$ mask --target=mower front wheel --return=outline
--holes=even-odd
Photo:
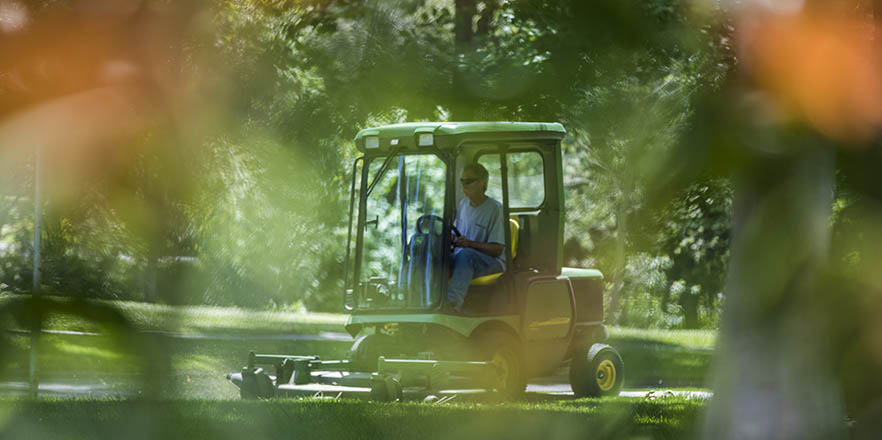
[[[617,396],[622,388],[624,380],[624,365],[621,357],[613,347],[605,344],[594,344],[586,351],[578,352],[572,360],[569,376],[571,386],[576,397]]]
[[[370,334],[361,336],[357,339],[351,348],[349,353],[352,371],[371,372],[377,372],[378,358],[381,356],[388,356],[394,351],[395,343],[394,338],[388,335],[380,334]]]
[[[249,371],[246,367],[241,375],[240,392],[240,397],[247,400],[258,399],[265,399],[272,398],[276,392],[272,380],[264,371],[261,367],[253,371]]]

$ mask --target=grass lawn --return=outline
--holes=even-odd
[[[538,403],[523,402],[492,405],[399,403],[391,404],[323,400],[222,401],[170,400],[150,403],[134,400],[47,400],[32,402],[0,399],[0,434],[3,438],[78,439],[113,438],[138,439],[279,439],[301,438],[318,439],[458,439],[469,438],[541,439],[575,438],[608,439],[685,438],[693,434],[704,405],[703,401],[672,397],[654,400],[613,398],[569,400],[564,402]]]
[[[208,307],[178,307],[128,302],[90,302],[61,308],[62,312],[48,314],[43,326],[46,330],[84,332],[89,334],[48,333],[40,337],[39,361],[41,378],[46,382],[106,383],[110,394],[129,395],[140,387],[138,381],[156,372],[169,378],[162,395],[173,398],[235,398],[238,392],[224,377],[226,373],[237,371],[244,365],[248,352],[318,355],[325,359],[342,358],[352,342],[347,341],[298,339],[297,335],[315,335],[324,332],[342,333],[347,315],[250,311],[234,308]],[[646,330],[611,327],[609,343],[620,352],[625,362],[626,388],[704,387],[713,351],[715,333],[710,331],[680,331]],[[0,380],[22,382],[28,377],[30,339],[25,333],[5,333],[0,361]],[[92,315],[89,320],[78,315],[82,309],[103,308],[116,312],[126,324],[111,326]],[[22,329],[28,326],[0,313],[0,321],[9,328]],[[0,299],[0,307],[9,305],[22,298],[6,298]]]
[[[625,363],[626,379],[626,386],[633,387],[699,387],[706,386],[717,332],[705,330],[652,330],[611,327],[609,343],[619,351]]]
[[[343,332],[344,314],[276,313],[214,307],[175,307],[123,302],[71,303],[65,301],[46,317],[37,352],[42,386],[73,387],[97,388],[102,398],[52,399],[52,392],[42,392],[43,399],[34,401],[0,398],[0,438],[218,438],[223,439],[328,438],[679,438],[691,435],[706,401],[657,394],[658,398],[561,399],[531,392],[526,401],[491,405],[460,402],[441,404],[380,404],[352,401],[284,400],[240,401],[237,390],[223,376],[242,368],[249,350],[264,353],[317,354],[326,359],[343,357],[352,342],[295,336]],[[626,363],[626,388],[703,387],[714,344],[714,332],[652,331],[611,327],[609,343],[620,351]],[[6,384],[27,383],[31,337],[16,330],[28,328],[27,323],[10,316],[18,298],[0,298],[0,321],[8,330],[0,340],[0,381]]]
[[[265,334],[317,334],[323,332],[342,332],[347,316],[342,314],[270,312],[249,310],[232,307],[194,306],[174,306],[125,301],[74,301],[62,298],[49,298],[52,304],[66,313],[48,313],[43,325],[43,329],[89,332],[101,331],[109,319],[91,319],[83,316],[88,312],[85,308],[102,307],[115,310],[128,325],[138,330],[158,331],[181,333],[222,334],[227,333],[256,335]],[[0,295],[0,308],[12,309],[26,300],[27,296],[11,295]],[[0,313],[0,323],[9,328],[24,328],[23,324],[5,314]]]

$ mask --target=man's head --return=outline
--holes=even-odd
[[[477,163],[470,163],[463,167],[460,180],[464,194],[473,202],[482,201],[488,185],[489,173],[483,166]]]

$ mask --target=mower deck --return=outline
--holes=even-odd
[[[340,397],[367,399],[379,401],[445,399],[460,395],[481,396],[490,394],[493,375],[496,367],[491,362],[449,361],[398,359],[379,358],[377,372],[351,372],[346,370],[350,362],[343,360],[323,361],[314,356],[258,355],[250,353],[248,365],[241,372],[227,375],[228,379],[239,388],[243,398],[297,397],[336,398]],[[259,364],[275,366],[276,374],[271,375],[258,368]]]

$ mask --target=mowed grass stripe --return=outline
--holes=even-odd
[[[174,333],[209,334],[235,333],[242,334],[318,334],[322,332],[343,332],[347,315],[340,314],[305,312],[278,312],[251,310],[232,307],[200,306],[176,306],[125,301],[74,300],[69,298],[47,297],[49,304],[76,304],[73,310],[89,308],[90,305],[110,307],[118,311],[133,329],[170,332]],[[43,323],[42,329],[87,332],[101,332],[107,330],[106,323],[91,321],[70,313],[49,313]],[[11,317],[0,313],[0,324],[6,329],[21,329],[21,317]],[[5,295],[0,297],[0,307],[7,307],[16,302],[27,301],[27,295]]]

